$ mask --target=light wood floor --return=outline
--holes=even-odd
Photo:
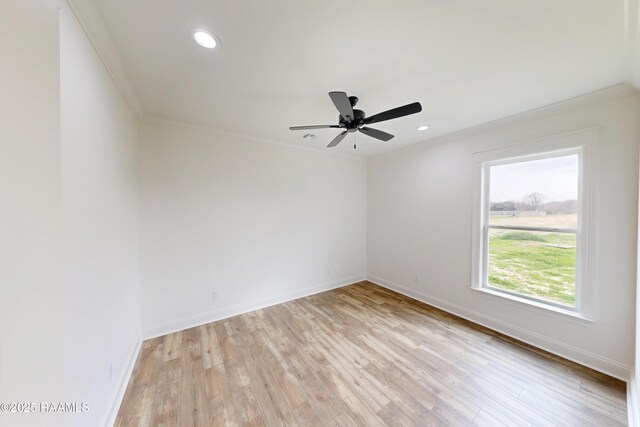
[[[358,284],[275,306],[146,341],[143,346],[118,416],[116,426],[298,425],[302,426],[449,425],[538,425],[595,426],[626,425],[627,419],[624,383],[511,339],[370,283]]]

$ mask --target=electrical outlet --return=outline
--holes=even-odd
[[[112,363],[109,363],[108,368],[108,378],[111,382],[113,371],[113,367]]]
[[[416,274],[414,277],[414,281],[415,283],[419,283],[419,276]]]
[[[213,291],[212,294],[212,299],[215,300],[218,298],[218,293],[217,291]]]
[[[327,276],[331,276],[331,269],[328,268],[326,271]]]

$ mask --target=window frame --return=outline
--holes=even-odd
[[[594,128],[535,140],[523,143],[475,153],[473,155],[477,178],[474,192],[473,261],[472,290],[498,297],[505,301],[523,303],[530,307],[540,308],[547,312],[554,312],[594,321],[594,294],[590,280],[593,274],[592,256],[593,222],[592,202],[594,165],[591,153],[598,138],[598,129]],[[566,156],[578,154],[578,222],[575,229],[576,241],[576,261],[575,306],[573,307],[535,297],[493,287],[488,284],[488,234],[490,228],[503,228],[494,226],[489,227],[489,208],[490,168],[494,166]],[[554,229],[541,227],[518,227],[525,231],[551,231]],[[516,227],[505,227],[509,229],[519,229]]]

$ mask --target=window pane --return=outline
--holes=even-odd
[[[578,154],[546,159],[520,162],[490,167],[489,214],[489,224],[494,225],[507,225],[564,228],[577,228],[578,172]]]
[[[489,229],[488,254],[488,286],[569,306],[575,306],[576,246],[576,235],[568,233],[535,232],[495,229]]]

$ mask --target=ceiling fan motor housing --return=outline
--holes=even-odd
[[[361,125],[362,125],[366,116],[364,111],[356,109],[353,109],[353,113],[354,117],[353,121],[350,123],[346,122],[340,114],[339,117],[339,124],[344,126],[347,130],[357,129]]]

